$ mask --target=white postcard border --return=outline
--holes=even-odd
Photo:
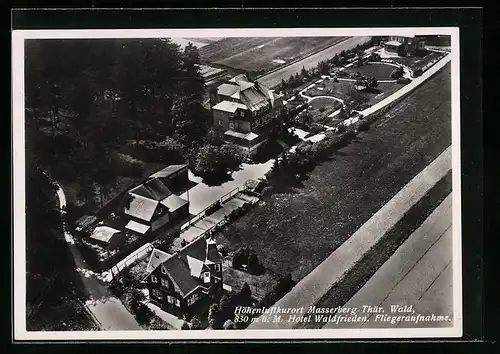
[[[14,260],[13,299],[13,336],[15,340],[65,341],[86,340],[223,340],[249,340],[253,339],[272,340],[309,339],[382,339],[461,337],[463,329],[462,318],[462,269],[461,236],[460,104],[459,27],[409,27],[403,28],[385,27],[363,28],[227,28],[213,29],[130,29],[78,30],[16,30],[12,32],[12,76],[13,176],[14,240],[13,251]],[[26,331],[26,315],[25,214],[25,166],[24,111],[24,39],[73,38],[144,38],[167,37],[175,38],[204,37],[287,37],[309,36],[313,37],[346,35],[351,36],[392,35],[450,35],[452,47],[451,69],[452,73],[452,137],[453,245],[453,328],[439,328],[332,329],[253,330],[177,331],[72,331],[42,332]]]

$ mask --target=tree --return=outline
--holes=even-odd
[[[235,253],[233,256],[232,263],[233,268],[234,268],[238,269],[242,267],[242,265],[246,265],[248,260],[248,248],[246,247],[240,247]]]
[[[196,155],[193,168],[195,174],[200,176],[206,180],[213,181],[217,179],[225,178],[230,172],[237,170],[243,161],[243,156],[238,148],[229,144],[221,146],[209,145],[205,145],[201,147]]]
[[[221,322],[222,324],[221,317],[221,313],[220,309],[219,304],[215,303],[214,303],[209,306],[208,320],[209,324],[211,328],[216,329],[221,328]]]
[[[262,266],[260,263],[256,254],[252,249],[249,253],[247,260],[247,269],[250,274],[260,274],[262,270]]]
[[[247,282],[245,282],[240,291],[238,296],[239,298],[241,303],[246,304],[248,305],[252,303],[252,293],[250,287]]]
[[[204,329],[202,322],[198,315],[194,315],[191,320],[191,324],[190,329],[193,330],[197,330]]]
[[[397,67],[399,68],[394,69],[391,73],[390,77],[393,79],[397,79],[403,76],[404,72],[403,68],[401,67]]]
[[[329,65],[327,61],[321,61],[320,63],[319,61],[317,68],[318,66],[318,71],[322,74],[326,75],[328,74],[330,69]]]
[[[309,72],[305,69],[304,65],[301,70],[300,76],[303,78],[308,79],[309,77]]]
[[[183,321],[183,323],[181,327],[181,330],[189,330],[190,328],[189,324],[185,321]]]
[[[227,320],[226,322],[225,320],[223,327],[225,330],[234,329],[235,329],[235,325],[233,321],[231,320]]]

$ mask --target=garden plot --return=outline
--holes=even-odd
[[[369,63],[359,67],[352,67],[345,70],[350,73],[354,73],[359,72],[362,76],[367,77],[373,77],[379,80],[392,80],[390,76],[394,69],[396,69],[396,66],[387,63],[379,62]]]

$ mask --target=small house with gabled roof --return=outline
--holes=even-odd
[[[167,311],[184,312],[199,301],[211,294],[216,294],[222,292],[222,258],[213,239],[208,239],[201,237],[187,245],[173,255],[158,249],[153,249],[146,270],[146,280],[151,300]]]
[[[187,184],[188,180],[187,165],[170,165],[152,175],[144,182],[128,191],[123,198],[118,211],[128,220],[125,225],[125,229],[140,235],[144,235],[176,221],[183,220],[189,217],[189,202],[172,192],[181,185]]]

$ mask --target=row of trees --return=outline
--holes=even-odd
[[[319,62],[317,66],[309,70],[307,70],[303,67],[300,73],[292,74],[288,80],[282,79],[280,89],[284,92],[295,89],[315,76],[319,74],[328,75],[333,68],[342,66],[348,63],[348,59],[358,58],[358,61],[363,57],[364,50],[378,43],[381,39],[373,37],[371,40],[364,44],[360,45],[348,50],[343,50],[339,53],[334,55],[332,58]],[[377,54],[372,54],[369,61],[379,61],[381,57]]]
[[[26,100],[26,121],[27,147],[36,157],[39,163],[50,166],[55,176],[62,181],[76,182],[80,187],[85,202],[90,206],[98,203],[98,195],[107,194],[107,188],[115,182],[118,175],[116,171],[130,172],[131,177],[141,175],[141,168],[131,168],[114,154],[118,149],[129,144],[139,147],[145,142],[154,142],[146,148],[160,152],[167,162],[171,151],[185,154],[196,152],[204,143],[211,121],[210,113],[202,105],[204,82],[197,66],[200,60],[197,48],[189,43],[183,50],[167,39],[157,39],[27,40],[25,46]]]

